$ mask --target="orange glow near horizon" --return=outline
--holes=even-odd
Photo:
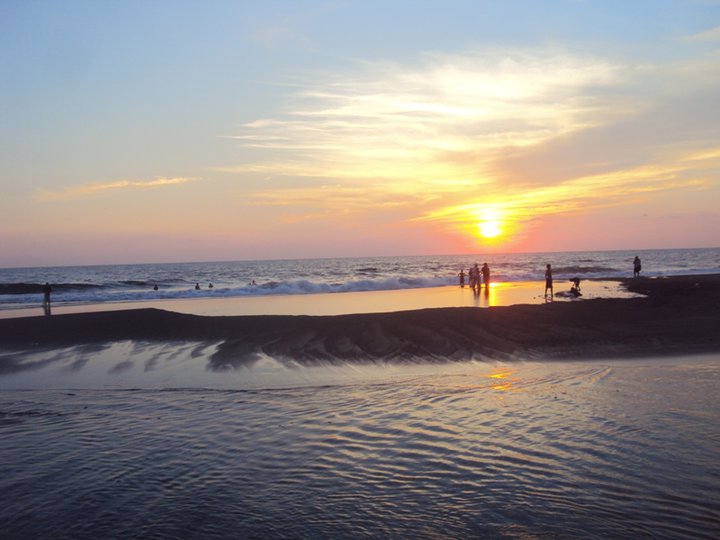
[[[429,222],[452,232],[463,234],[474,243],[479,243],[481,247],[496,250],[506,250],[516,246],[522,247],[544,221],[558,216],[575,217],[587,215],[593,212],[625,204],[629,201],[646,200],[650,194],[679,189],[690,190],[708,189],[708,180],[692,177],[676,161],[672,162],[618,169],[593,175],[579,176],[554,184],[541,184],[536,187],[506,186],[501,190],[489,186],[483,199],[454,204],[449,200],[447,205],[429,210],[414,220]],[[550,230],[550,237],[555,236],[554,232]],[[713,160],[716,153],[710,153]],[[602,192],[602,199],[596,196]]]

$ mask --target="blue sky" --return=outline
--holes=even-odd
[[[0,189],[0,266],[400,254],[717,246],[720,144],[720,1],[487,1],[55,2],[0,1]],[[483,222],[493,222],[502,233],[492,239],[477,232]]]

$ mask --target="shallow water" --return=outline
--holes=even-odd
[[[720,357],[623,362],[538,363],[288,367],[268,360],[251,369],[214,373],[187,349],[160,348],[130,366],[119,351],[138,355],[138,345],[116,344],[114,348],[57,358],[35,369],[5,373],[0,379],[0,538],[336,538],[341,537],[426,538],[468,537],[513,538],[717,538],[720,534]],[[67,371],[78,358],[86,363]]]

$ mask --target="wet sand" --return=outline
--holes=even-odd
[[[621,283],[630,291],[648,296],[632,298],[599,298],[580,301],[498,306],[482,309],[467,307],[448,307],[377,313],[362,313],[330,316],[288,315],[206,316],[170,312],[153,308],[6,319],[0,321],[0,341],[5,349],[16,351],[35,351],[57,347],[124,341],[147,342],[201,342],[218,344],[211,360],[213,369],[237,367],[250,364],[265,356],[307,364],[330,361],[372,362],[377,361],[399,362],[416,360],[437,361],[480,359],[508,360],[616,358],[713,353],[720,351],[720,274],[652,279],[625,280]]]

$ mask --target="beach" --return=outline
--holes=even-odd
[[[280,360],[309,364],[326,361],[372,362],[435,361],[480,359],[495,360],[530,360],[616,358],[719,352],[720,346],[717,330],[720,325],[720,274],[649,279],[630,279],[619,282],[628,291],[642,296],[631,298],[584,298],[579,301],[555,301],[547,303],[537,298],[537,289],[520,288],[529,303],[490,306],[487,310],[468,307],[444,307],[336,315],[274,315],[206,316],[149,308],[0,319],[0,340],[7,348],[18,351],[119,341],[217,343],[217,348],[210,361],[213,368],[236,367],[252,363],[264,355]],[[414,302],[432,301],[433,295],[420,291],[392,291],[391,295],[412,297]],[[337,300],[343,300],[344,310],[353,310],[349,300],[338,295],[321,295],[331,308]],[[446,289],[443,299],[461,292],[459,288]],[[293,300],[321,306],[320,298],[312,302],[298,296]],[[365,310],[380,304],[375,292],[375,303],[359,304]],[[373,293],[356,293],[360,297],[373,298]],[[467,288],[464,297],[476,298]]]

